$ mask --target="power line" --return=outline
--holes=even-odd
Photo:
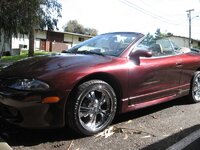
[[[152,17],[153,18],[165,23],[169,24],[178,25],[178,24],[170,22],[168,21],[171,21],[161,16],[155,14],[142,8],[135,4],[127,0],[119,0],[120,2],[138,11],[144,14]]]
[[[146,3],[146,2],[142,0],[138,1],[142,3],[153,10],[159,11],[161,11],[155,8],[157,7],[154,7],[148,3]],[[183,13],[175,14],[176,13],[171,14],[167,14],[164,12],[161,13],[164,14],[166,16],[183,16],[184,14]]]
[[[151,12],[146,10],[131,2],[127,0],[123,0],[125,1],[120,0],[120,1],[128,6],[133,8],[139,11],[139,12],[143,12],[142,13],[157,19],[163,22],[168,23],[167,19],[164,18],[155,14],[151,13]]]

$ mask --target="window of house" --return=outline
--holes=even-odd
[[[78,39],[80,42],[84,41],[84,38],[83,37],[79,37]]]

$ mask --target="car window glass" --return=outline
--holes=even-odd
[[[172,55],[174,51],[173,52],[173,48],[171,43],[169,39],[158,39],[160,40],[156,40],[156,44],[160,45],[161,51],[161,55]]]
[[[97,36],[79,44],[76,46],[68,50],[68,52],[81,53],[86,53],[87,51],[87,54],[94,53],[98,54],[114,56],[118,56],[137,38],[138,35],[130,32],[131,33],[112,33],[104,34]],[[91,53],[88,53],[89,52]]]
[[[171,55],[174,55],[174,49],[172,44],[170,40],[168,39],[153,39],[149,40],[147,36],[146,38],[145,38],[137,45],[136,50],[145,50],[150,51],[152,52],[152,56],[155,57],[159,57]]]
[[[176,54],[180,54],[184,52],[181,51],[181,47],[180,47],[172,41],[171,42],[174,49],[174,51]]]

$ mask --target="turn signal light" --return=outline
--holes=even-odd
[[[42,103],[56,103],[60,101],[60,98],[55,96],[53,97],[47,97],[42,100]]]

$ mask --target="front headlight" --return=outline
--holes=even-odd
[[[8,87],[14,89],[21,90],[25,90],[32,91],[30,90],[37,91],[43,91],[49,89],[49,85],[41,81],[33,79],[19,79],[15,80],[10,83],[9,83]]]

